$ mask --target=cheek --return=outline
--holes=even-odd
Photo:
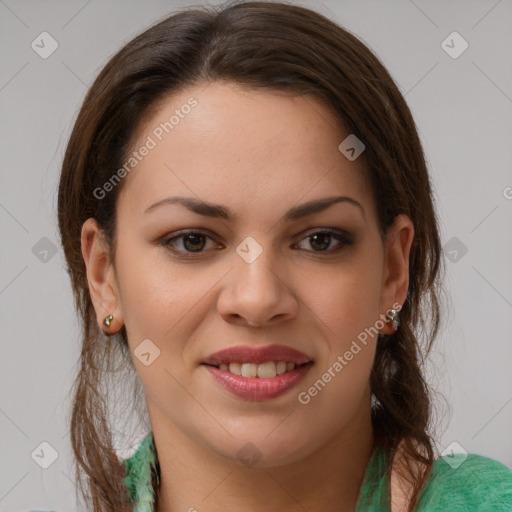
[[[130,347],[133,353],[143,340],[150,339],[158,348],[160,353],[155,365],[173,369],[173,371],[182,372],[185,365],[183,359],[193,331],[204,319],[212,303],[208,299],[208,293],[225,272],[225,269],[200,271],[199,265],[173,262],[163,249],[153,247],[148,244],[144,248],[140,242],[130,244],[128,240],[123,242],[123,246],[119,245],[119,254],[124,255],[118,259],[118,274],[120,285],[121,306]],[[141,371],[146,368],[135,361]]]
[[[361,401],[367,390],[378,338],[375,323],[378,318],[378,293],[371,293],[369,286],[361,286],[361,280],[344,280],[344,286],[337,286],[336,281],[332,281],[317,301],[316,307],[321,321],[316,322],[323,335],[318,336],[319,349],[323,343],[323,349],[319,351],[319,356],[315,370],[302,388],[301,403],[311,402],[311,407],[315,409],[317,415],[328,414],[329,418],[325,420],[327,428],[341,428],[361,405]]]
[[[309,282],[309,288],[304,288],[304,301],[321,321],[327,329],[328,337],[336,348],[341,349],[366,328],[373,326],[379,317],[381,282],[382,276],[380,270],[381,266],[377,259],[359,252],[357,256],[323,272],[316,272],[313,288]]]
[[[318,286],[310,289],[305,301],[315,314],[317,327],[323,332],[317,339],[324,339],[324,349],[319,352],[321,356],[314,374],[309,378],[307,395],[316,397],[317,406],[321,407],[322,401],[329,410],[333,403],[342,403],[346,408],[345,412],[339,410],[339,421],[344,421],[346,412],[357,407],[367,387],[374,358],[378,332],[380,325],[376,325],[379,315],[381,272],[378,251],[359,251],[354,257],[343,261],[336,268],[316,274],[315,281]]]
[[[117,272],[120,285],[120,301],[128,337],[132,350],[145,338],[153,339],[158,346],[162,344],[165,336],[185,313],[187,308],[188,293],[184,288],[185,284],[178,272],[172,272],[173,267],[161,257],[163,252],[154,248],[141,246],[140,242],[136,242],[126,238],[118,245]]]

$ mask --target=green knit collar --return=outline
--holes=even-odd
[[[154,512],[154,508],[155,496],[152,481],[153,475],[156,471],[157,459],[153,435],[151,430],[142,441],[133,456],[124,461],[126,473],[124,481],[127,491],[127,497],[130,502],[134,504],[133,512]]]

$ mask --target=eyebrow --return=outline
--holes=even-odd
[[[173,204],[180,204],[197,214],[204,216],[216,218],[221,218],[230,221],[235,221],[237,217],[230,209],[224,206],[190,197],[168,197],[157,202],[148,207],[144,212],[144,214],[148,213],[161,206]],[[310,201],[298,206],[296,206],[287,211],[283,217],[284,221],[293,221],[325,210],[334,204],[343,202],[358,207],[365,219],[365,212],[363,207],[359,202],[352,198],[347,196],[333,196]]]

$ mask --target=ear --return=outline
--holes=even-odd
[[[402,308],[407,296],[409,281],[409,258],[410,250],[414,236],[414,227],[412,222],[408,216],[404,214],[400,214],[395,219],[393,224],[389,227],[386,238],[383,277],[381,288],[381,311],[384,315],[398,303]],[[382,334],[391,334],[395,331],[391,322],[386,322],[385,326],[381,330]]]
[[[109,256],[108,247],[103,235],[103,231],[99,227],[95,219],[89,218],[83,223],[81,234],[81,249],[86,267],[89,290],[96,315],[98,324],[106,335],[114,334],[123,326],[123,321],[118,290],[115,277],[115,271]],[[110,326],[104,325],[104,319],[110,315],[114,316]]]

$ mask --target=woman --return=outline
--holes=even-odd
[[[168,17],[128,43],[105,66],[87,94],[68,143],[59,186],[59,226],[78,311],[83,322],[83,345],[71,421],[71,436],[83,493],[95,511],[259,510],[299,511],[512,510],[512,471],[493,459],[472,454],[438,458],[432,430],[431,392],[421,372],[420,361],[429,351],[439,327],[442,258],[430,180],[416,127],[406,103],[383,65],[357,38],[319,14],[301,7],[271,2],[249,2],[218,8],[191,9]],[[118,354],[142,383],[151,429],[132,457],[122,461],[116,452],[109,423],[106,378],[113,375]]]

